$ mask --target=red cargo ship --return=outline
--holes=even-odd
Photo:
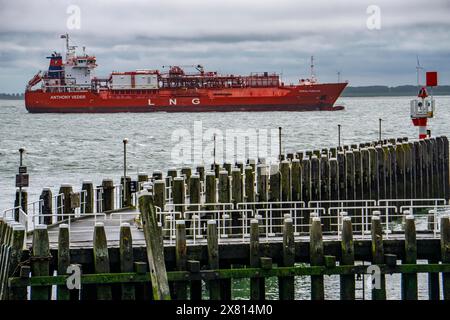
[[[166,72],[155,70],[138,70],[131,72],[112,72],[108,78],[99,78],[92,76],[96,65],[96,57],[85,54],[77,55],[75,46],[69,46],[69,35],[60,36],[66,39],[66,58],[64,62],[61,54],[54,52],[50,57],[50,65],[46,72],[36,74],[28,83],[25,94],[25,106],[30,113],[84,113],[137,112],[186,112],[239,111],[311,111],[316,110],[329,111],[342,110],[343,106],[334,106],[335,102],[348,83],[316,83],[311,62],[311,79],[301,79],[298,84],[285,85],[278,74],[270,73],[253,73],[247,76],[231,75],[221,75],[216,72],[209,72],[199,65],[194,67],[197,71],[188,73],[178,66],[169,66]]]

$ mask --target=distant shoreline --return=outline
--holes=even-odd
[[[404,85],[402,86],[391,87],[385,86],[357,86],[353,87],[351,86],[346,88],[341,95],[341,97],[381,97],[412,96],[416,96],[418,92],[417,87],[412,85]],[[443,85],[437,87],[433,89],[433,95],[438,96],[446,95],[450,95],[450,85]],[[0,100],[24,100],[24,94],[22,93],[8,94],[4,93],[0,93]]]

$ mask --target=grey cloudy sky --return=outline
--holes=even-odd
[[[179,65],[203,64],[206,68],[232,74],[266,71],[282,72],[286,83],[309,75],[309,55],[315,55],[317,76],[321,82],[337,81],[337,71],[352,85],[383,85],[416,84],[416,55],[425,69],[440,71],[440,84],[450,84],[450,0],[429,0],[388,1],[382,0],[315,1],[285,0],[229,0],[225,1],[195,0],[64,1],[58,0],[16,1],[0,0],[0,92],[22,92],[27,81],[38,71],[47,68],[48,61],[44,58],[53,50],[62,51],[65,46],[59,35],[69,31],[75,45],[87,46],[87,52],[97,56],[98,63],[97,76],[107,75],[112,69],[121,71],[146,68],[159,68],[163,65]],[[369,5],[377,5],[381,10],[381,29],[369,30],[366,23],[370,15],[366,11]],[[67,29],[67,9],[71,4],[80,7],[80,29]]]

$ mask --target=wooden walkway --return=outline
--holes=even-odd
[[[133,240],[133,246],[138,247],[146,247],[145,239],[143,231],[139,227],[135,220],[139,212],[136,209],[119,212],[121,213],[108,214],[104,217],[87,217],[82,219],[78,219],[70,223],[70,248],[92,248],[94,228],[95,222],[103,222],[105,229],[108,245],[108,247],[119,247],[120,225],[123,222],[129,222]],[[59,229],[58,224],[48,226],[49,243],[51,249],[57,249]],[[219,238],[219,244],[232,244],[247,243],[251,240],[247,237],[237,237],[235,238]],[[268,237],[261,236],[260,243],[278,243],[283,241],[283,237],[279,235]],[[417,232],[417,239],[434,239],[437,237],[431,232]],[[207,244],[206,237],[202,239],[187,239],[187,245],[198,245]],[[392,240],[404,240],[404,233],[390,234],[386,239]],[[323,234],[323,240],[334,241],[340,240],[340,236]],[[309,236],[295,236],[295,242],[309,242]],[[356,235],[355,233],[354,238],[363,240],[372,238],[370,234],[364,235]],[[164,246],[175,246],[175,240],[165,239]],[[30,248],[32,243],[32,234],[27,235],[27,247]]]

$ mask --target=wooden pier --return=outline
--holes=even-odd
[[[418,298],[417,273],[428,273],[428,299],[450,299],[450,272],[449,167],[449,145],[446,136],[412,142],[399,138],[342,147],[286,154],[278,164],[266,164],[263,159],[249,159],[246,164],[213,164],[209,170],[202,165],[168,170],[167,175],[157,170],[150,176],[140,173],[134,185],[129,176],[118,185],[108,178],[97,187],[90,181],[84,181],[79,192],[65,183],[54,196],[49,188],[44,189],[39,201],[28,203],[26,192],[22,191],[22,205],[5,211],[0,220],[0,299],[82,300],[101,299],[198,299],[227,300],[234,298],[233,279],[250,279],[250,300],[265,300],[266,278],[277,277],[279,300],[291,300],[296,298],[296,276],[310,276],[310,293],[313,300],[325,299],[324,275],[340,276],[340,300],[355,300],[356,277],[370,274],[374,283],[371,299],[386,299],[386,274],[401,273],[401,299],[414,300]],[[81,270],[80,288],[68,290],[67,283],[72,275],[69,268]]]

